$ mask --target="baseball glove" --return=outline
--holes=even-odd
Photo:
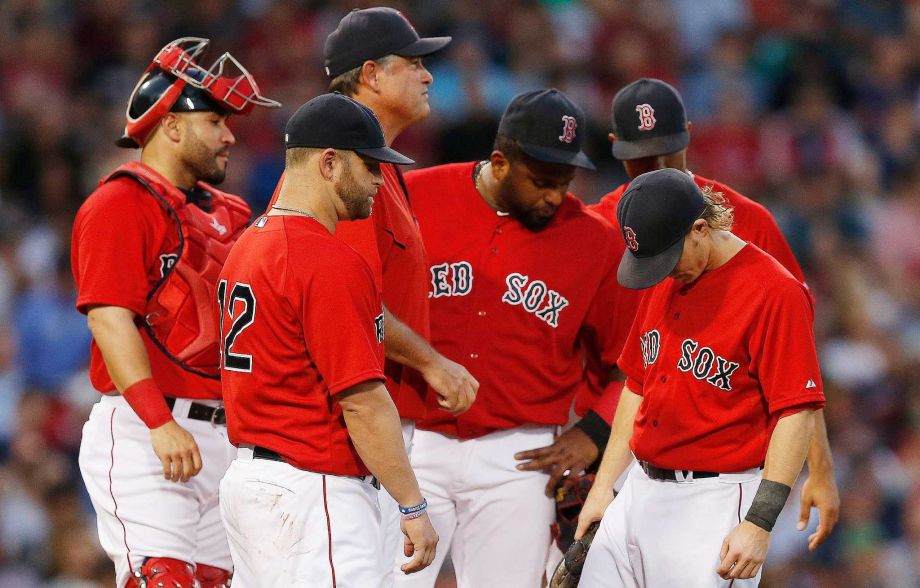
[[[574,541],[566,552],[564,557],[555,570],[547,588],[577,588],[588,551],[599,526],[599,522],[595,522],[590,526],[585,534],[581,539]]]
[[[570,475],[563,479],[557,488],[555,497],[556,519],[552,529],[553,536],[560,551],[565,553],[574,540],[574,535],[577,528],[579,514],[596,477],[592,472],[579,475]]]

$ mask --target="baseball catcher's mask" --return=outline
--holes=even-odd
[[[127,121],[123,137],[116,142],[119,147],[133,148],[142,147],[166,112],[213,111],[225,113],[247,114],[255,106],[275,108],[281,105],[277,102],[262,96],[254,78],[237,59],[225,52],[207,70],[198,65],[196,59],[205,52],[209,44],[208,38],[185,37],[173,41],[162,48],[155,57],[136,85],[129,100],[126,116]]]

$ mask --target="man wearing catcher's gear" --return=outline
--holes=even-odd
[[[77,213],[72,235],[72,267],[78,290],[77,308],[86,315],[93,336],[90,375],[93,386],[103,394],[84,426],[79,458],[80,469],[97,514],[101,544],[115,564],[117,588],[161,585],[210,588],[228,586],[232,564],[218,506],[218,483],[234,454],[226,436],[218,368],[219,351],[215,299],[218,272],[230,248],[248,222],[251,211],[242,199],[213,188],[224,179],[234,138],[226,123],[230,115],[247,113],[255,106],[278,107],[278,103],[262,97],[252,76],[227,52],[208,69],[197,63],[208,44],[208,39],[183,38],[164,46],[138,82],[128,103],[126,128],[118,146],[142,149],[140,161],[123,165],[104,178]]]

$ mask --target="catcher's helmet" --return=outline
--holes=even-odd
[[[207,70],[196,64],[195,59],[205,51],[209,43],[207,39],[189,37],[175,40],[161,49],[135,86],[128,104],[124,134],[115,144],[121,147],[134,148],[143,146],[166,112],[210,111],[246,114],[256,105],[270,107],[280,107],[279,103],[261,96],[258,86],[249,72],[229,53],[225,53]],[[224,71],[228,64],[238,70],[239,75],[226,75]]]

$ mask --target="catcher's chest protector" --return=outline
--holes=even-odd
[[[247,226],[251,210],[241,197],[224,193],[200,181],[197,187],[211,195],[211,212],[206,212],[197,206],[186,202],[186,197],[180,190],[150,168],[138,162],[131,162],[121,166],[100,183],[126,175],[139,182],[162,206],[178,234],[179,247],[177,255],[148,294],[143,327],[157,346],[172,360],[188,371],[213,379],[219,379],[219,319],[216,294],[218,276],[232,246]]]

